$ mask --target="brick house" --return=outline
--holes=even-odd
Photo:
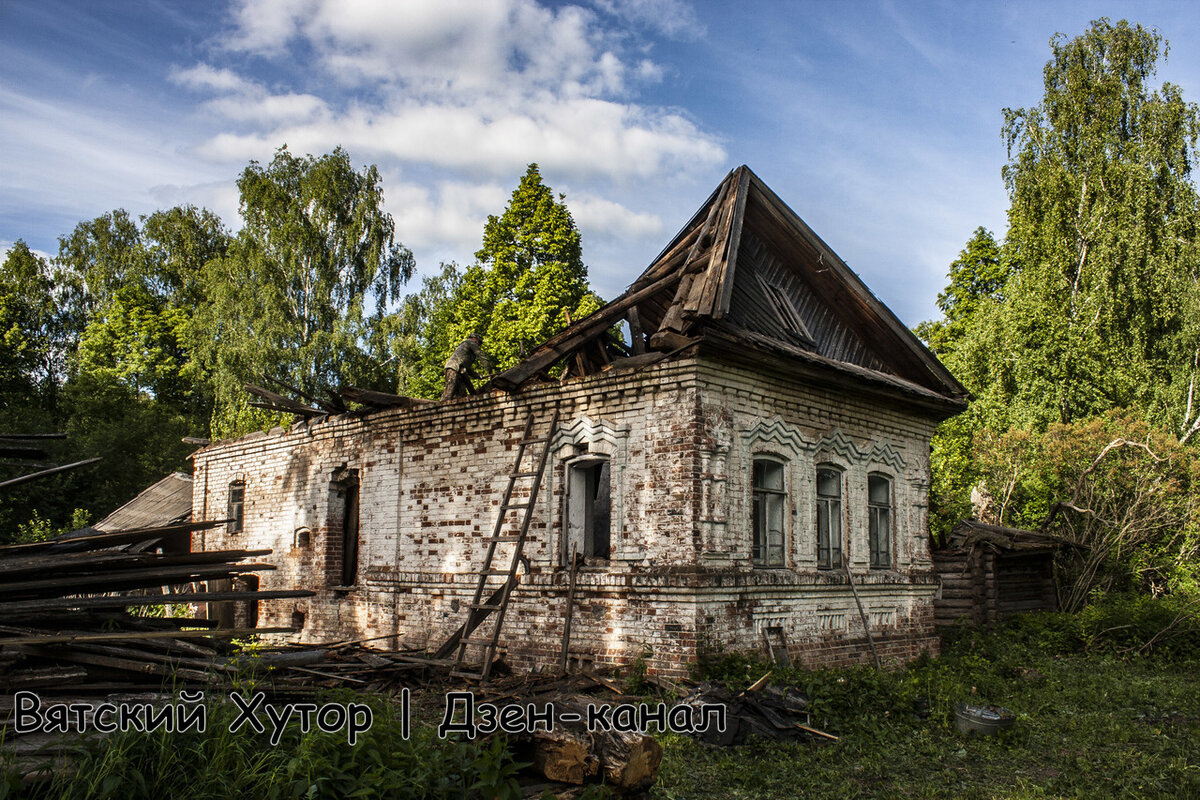
[[[703,652],[786,648],[793,661],[816,667],[868,659],[867,636],[885,662],[937,650],[932,604],[937,585],[927,542],[928,444],[936,424],[964,408],[965,390],[838,257],[747,167],[732,171],[650,267],[616,300],[552,338],[478,394],[437,404],[347,389],[367,410],[306,418],[287,428],[208,445],[194,455],[195,519],[235,518],[225,529],[195,534],[193,549],[272,548],[278,571],[262,575],[262,588],[310,588],[318,594],[302,601],[261,601],[259,625],[295,625],[304,641],[394,636],[393,644],[437,648],[465,631],[467,641],[500,617],[497,650],[518,666],[558,665],[568,616],[570,659],[618,664],[642,656],[660,673],[680,674]],[[527,420],[545,443],[528,445],[532,455],[546,454],[535,502],[520,508],[534,489],[509,474],[536,469],[513,466]],[[489,565],[500,584],[479,575]],[[626,325],[625,345],[611,331]]]

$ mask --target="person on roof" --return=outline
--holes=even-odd
[[[445,386],[440,400],[444,402],[454,397],[473,394],[475,390],[470,380],[481,377],[472,369],[477,362],[482,364],[489,373],[493,368],[493,362],[481,348],[482,338],[479,334],[471,334],[457,346],[445,365]]]

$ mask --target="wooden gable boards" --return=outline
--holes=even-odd
[[[568,376],[599,371],[629,356],[643,361],[654,357],[644,351],[677,351],[701,340],[733,342],[827,366],[961,404],[966,390],[824,242],[745,165],[732,171],[646,270],[620,297],[548,340],[521,363],[496,377],[495,385],[510,390],[535,377],[548,378],[546,370],[566,358]],[[627,320],[635,342],[628,349],[614,341],[609,331]]]

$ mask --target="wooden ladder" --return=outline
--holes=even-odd
[[[473,599],[469,605],[466,621],[434,656],[443,659],[456,648],[455,665],[450,675],[485,681],[489,677],[510,598],[519,580],[516,569],[524,561],[528,567],[523,551],[549,454],[551,441],[558,424],[559,411],[556,407],[546,435],[533,438],[534,418],[532,411],[528,416],[491,536],[477,583]],[[513,542],[514,546],[507,568],[495,568],[497,544]],[[521,511],[519,533],[504,533],[509,511]],[[479,670],[468,668],[467,651],[472,647],[483,648]],[[527,496],[515,502],[513,496],[518,481],[532,479]],[[490,633],[477,633],[482,623],[495,612]],[[525,465],[528,456],[536,461],[536,465]],[[541,446],[540,452],[530,450],[537,445]]]

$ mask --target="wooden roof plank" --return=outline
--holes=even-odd
[[[245,390],[256,396],[268,401],[279,410],[297,414],[303,416],[323,416],[328,413],[321,409],[313,407],[278,394],[259,386],[248,383],[243,384]]]
[[[668,288],[681,278],[678,273],[672,273],[635,292],[629,292],[574,324],[539,347],[525,360],[493,378],[493,384],[501,388],[515,388],[531,377],[548,368],[576,348],[615,324],[629,308],[658,292]]]
[[[0,601],[0,616],[23,615],[32,612],[89,609],[123,608],[133,606],[157,604],[182,604],[244,600],[297,599],[315,596],[315,592],[308,590],[260,590],[256,591],[228,591],[173,593],[150,595],[126,595],[114,596],[53,598],[30,600]]]
[[[722,319],[729,311],[737,262],[740,252],[740,247],[743,224],[750,183],[750,170],[744,166],[739,168],[733,222],[728,239],[726,258],[721,282],[719,298],[710,311],[714,319]]]

